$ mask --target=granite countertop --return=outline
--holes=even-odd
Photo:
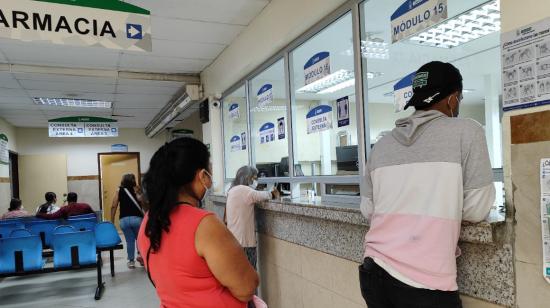
[[[321,201],[319,197],[314,201],[303,199],[299,199],[281,198],[283,199],[272,200],[264,202],[258,204],[258,208],[262,210],[272,211],[316,218],[320,219],[345,223],[350,224],[368,226],[368,223],[361,213],[357,205],[350,206],[350,205],[326,202]],[[505,224],[504,215],[500,213],[495,208],[491,213],[487,221],[474,224],[468,223],[463,223],[460,236],[460,241],[478,244],[492,244],[496,243],[496,239],[495,232],[498,227]],[[214,203],[225,203],[227,198],[223,195],[211,195],[210,198]]]

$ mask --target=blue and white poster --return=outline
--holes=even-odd
[[[272,122],[267,122],[260,127],[259,131],[260,143],[262,144],[271,142],[275,141],[275,126]]]
[[[285,121],[284,117],[282,117],[277,119],[278,131],[278,139],[280,140],[285,139],[285,134],[286,136],[285,129]]]
[[[241,148],[242,150],[246,150],[247,146],[247,141],[246,134],[247,136],[246,132],[242,132],[241,135]]]
[[[231,152],[241,151],[241,139],[239,136],[235,135],[230,140],[230,144]]]
[[[310,134],[320,132],[327,130],[332,129],[332,107],[328,105],[321,105],[312,109],[308,112],[306,116],[307,124],[307,133]]]
[[[337,101],[337,109],[338,127],[348,126],[350,124],[349,103],[349,97],[347,96],[345,97],[339,98]]]
[[[391,24],[392,42],[394,43],[407,38],[446,19],[447,19],[447,0],[407,0],[391,15]]]
[[[234,103],[229,106],[229,113],[230,119],[238,119],[240,116],[239,109],[239,105],[236,103]]]
[[[265,85],[261,87],[257,93],[257,103],[259,107],[263,107],[272,103],[273,101],[273,88],[271,84],[265,84]]]
[[[402,79],[394,85],[394,94],[395,112],[401,112],[412,97],[413,93],[413,88],[412,86],[414,77],[417,72],[413,72]]]
[[[304,66],[305,84],[306,85],[310,84],[329,75],[330,73],[330,52],[319,52],[309,59]]]

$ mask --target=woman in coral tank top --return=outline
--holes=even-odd
[[[247,260],[241,247],[224,225],[213,213],[200,209],[200,205],[212,185],[210,157],[207,147],[200,141],[190,138],[180,138],[166,144],[155,153],[150,163],[149,170],[144,178],[144,188],[151,208],[143,220],[138,237],[138,247],[145,260],[146,268],[161,300],[161,307],[172,308],[176,307],[197,308],[244,308],[251,299],[258,284],[258,276]]]

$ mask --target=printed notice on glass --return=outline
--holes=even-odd
[[[272,122],[268,122],[264,124],[263,124],[259,130],[259,133],[260,143],[263,144],[275,141],[275,126]]]
[[[548,283],[550,283],[550,158],[546,158],[541,160],[540,174],[541,188],[541,221],[543,252],[543,276]]]
[[[4,134],[0,134],[0,164],[4,164],[5,165],[9,164],[9,160],[8,141],[8,137]]]
[[[310,110],[306,116],[307,124],[307,133],[310,134],[332,129],[332,107],[328,105],[320,105]]]
[[[241,151],[241,139],[240,137],[235,135],[230,140],[230,146],[231,152]]]
[[[407,0],[391,15],[391,22],[392,44],[407,38],[446,19],[447,19],[447,0]]]
[[[229,113],[230,119],[236,119],[240,118],[239,105],[236,103],[234,103],[229,106]]]
[[[550,17],[536,23],[502,34],[502,56],[503,110],[508,111],[516,109],[521,109],[550,104]]]

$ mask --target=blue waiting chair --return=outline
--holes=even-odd
[[[32,234],[29,230],[25,229],[14,229],[16,230],[12,230],[9,236],[10,238],[15,237],[21,237],[28,236],[32,236]]]
[[[54,230],[54,236],[55,234],[66,233],[75,232],[77,231],[73,226],[67,225],[63,225],[56,227]]]
[[[61,224],[59,220],[34,220],[26,223],[26,229],[30,230],[33,235],[39,235],[42,240],[43,245],[47,247],[51,246],[52,235],[55,228]]]
[[[95,230],[96,244],[97,248],[101,248],[112,247],[117,245],[121,243],[121,239],[115,226],[110,222],[102,222],[95,225]]]
[[[97,219],[95,218],[84,218],[80,219],[71,219],[67,220],[67,224],[72,226],[78,231],[93,231],[95,230],[95,226],[97,223]]]
[[[52,243],[52,247],[54,252],[54,268],[64,268],[73,267],[77,268],[84,265],[95,264],[97,261],[95,236],[93,231],[76,231],[78,232],[58,233],[54,234]]]
[[[42,243],[40,237],[35,235],[5,238],[0,239],[0,273],[18,273],[26,271],[42,270],[44,263],[42,256]]]
[[[19,229],[23,229],[24,227],[25,226],[18,223],[14,222],[12,223],[4,223],[0,224],[0,238],[8,238],[13,230]]]
[[[91,214],[86,214],[71,216],[68,217],[68,220],[80,219],[89,218],[93,218],[97,220],[97,217],[95,213],[89,213]]]

